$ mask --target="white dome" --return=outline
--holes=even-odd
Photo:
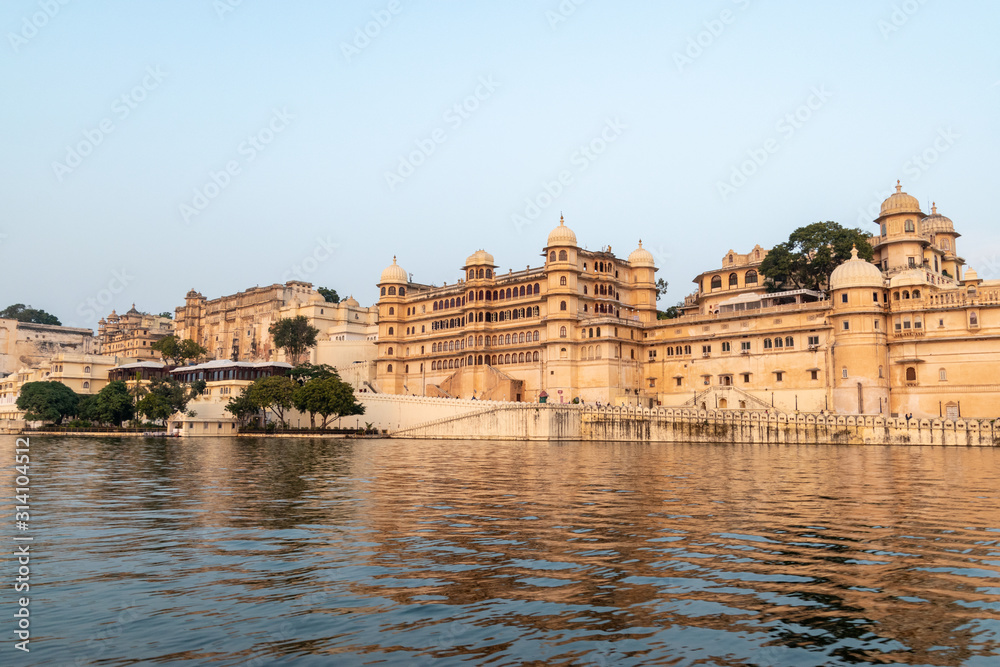
[[[833,271],[830,277],[830,290],[842,289],[856,287],[875,287],[880,288],[884,287],[884,279],[882,273],[877,266],[866,260],[859,258],[856,246],[852,251],[851,259],[844,262]]]
[[[466,266],[482,265],[495,266],[493,254],[492,255],[481,248],[468,257],[466,261]]]
[[[350,296],[341,302],[343,304],[349,307],[359,307],[360,305],[358,301],[352,296]]]
[[[380,283],[395,282],[400,282],[404,283],[408,282],[408,274],[403,268],[397,265],[396,257],[394,255],[393,260],[393,264],[384,270],[381,275]]]
[[[642,266],[651,267],[655,267],[655,261],[653,255],[647,250],[643,248],[641,240],[640,240],[637,249],[632,252],[628,257],[628,261],[632,266],[637,267]]]
[[[900,181],[897,180],[896,191],[882,202],[880,212],[880,218],[888,215],[900,213],[908,213],[921,214],[919,203],[916,198],[902,191]]]
[[[560,225],[551,232],[548,237],[547,247],[560,246],[577,246],[577,238],[575,234],[569,227],[565,226],[563,216],[560,216]]]

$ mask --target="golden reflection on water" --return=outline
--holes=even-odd
[[[347,664],[384,659],[399,665],[444,660],[518,664],[537,659],[547,664],[845,664],[861,662],[960,665],[996,656],[1000,637],[1000,453],[992,449],[403,441],[303,441],[217,439],[177,441],[36,440],[48,473],[42,493],[53,529],[53,558],[67,564],[51,593],[57,607],[64,589],[86,606],[107,580],[125,580],[143,595],[145,616],[211,641],[213,631],[229,638],[218,650],[179,646],[133,629],[133,655],[216,662],[336,655]],[[114,564],[98,563],[111,551],[98,536],[102,531],[123,539]],[[80,638],[61,628],[52,633],[70,646]]]

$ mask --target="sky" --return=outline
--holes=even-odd
[[[732,0],[692,3],[627,0],[266,2],[262,0],[139,1],[4,0],[0,10],[0,308],[19,302],[54,313],[67,325],[92,328],[111,310],[173,311],[192,287],[210,299],[287,280],[304,280],[373,305],[380,273],[395,257],[418,283],[457,282],[466,257],[482,247],[494,255],[500,271],[539,265],[547,235],[563,215],[583,246],[627,257],[641,239],[670,286],[661,308],[684,299],[697,273],[719,266],[724,254],[782,242],[799,225],[828,220],[874,231],[879,204],[899,180],[929,214],[931,200],[960,230],[959,252],[983,278],[1000,278],[1000,233],[994,201],[995,156],[1000,153],[1000,4],[985,1],[893,0],[826,2]]]

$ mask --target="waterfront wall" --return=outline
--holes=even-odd
[[[639,408],[456,401],[421,398],[401,408],[400,416],[431,415],[422,411],[431,403],[456,403],[448,413],[419,422],[401,421],[401,427],[390,428],[391,437],[484,440],[508,439],[527,440],[591,440],[595,441],[736,443],[743,444],[850,444],[960,446],[1000,446],[1000,422],[938,419],[905,420],[875,416],[835,416],[801,413],[792,415],[734,411],[706,411],[691,409],[645,409]],[[388,403],[399,397],[388,397]]]

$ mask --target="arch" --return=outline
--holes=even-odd
[[[711,278],[710,288],[714,290],[715,289],[722,289],[722,279],[721,275],[716,275]]]
[[[909,219],[905,221],[905,233],[915,233],[915,226],[913,220]]]
[[[540,338],[539,335],[539,331],[535,330],[533,333],[533,340],[534,342],[538,342]]]
[[[394,315],[394,307],[391,306],[390,305],[388,314],[390,315]]]
[[[468,272],[468,279],[470,279],[470,280],[475,278],[475,270],[471,269]]]
[[[774,339],[774,348],[782,348],[783,346],[783,342],[782,338],[779,336]]]
[[[561,276],[560,279],[560,286],[566,286],[567,284],[567,280],[566,276]]]
[[[479,269],[477,273],[477,278],[482,279],[484,276],[484,271],[483,269]]]
[[[559,253],[559,260],[562,261],[567,261],[568,258],[568,254],[566,250],[560,250]]]
[[[386,295],[386,288],[383,286],[381,289],[381,295],[384,296]]]
[[[560,311],[566,311],[567,309],[567,302],[565,301],[561,301],[560,304]]]
[[[89,389],[90,387],[90,382],[88,381],[84,381],[82,387],[85,389]]]
[[[438,302],[435,301],[432,305],[432,311],[437,311],[438,309]]]
[[[394,336],[394,327],[390,326],[389,328],[388,326],[388,335],[392,336],[393,334]]]
[[[533,293],[536,295],[540,294],[540,285],[536,282],[533,287]]]
[[[393,346],[392,348],[391,346],[387,348],[387,355],[393,355],[394,351]]]
[[[765,338],[763,342],[763,349],[772,349],[773,346],[772,341],[770,338]]]
[[[600,327],[597,327],[596,330],[596,337],[601,337],[601,331]]]
[[[567,336],[567,329],[565,326],[561,326],[563,327],[560,327],[559,334],[560,338],[566,338]]]
[[[756,270],[751,269],[746,272],[744,278],[744,285],[757,284],[758,282],[758,275]]]
[[[518,363],[524,363],[525,359],[525,354],[522,352],[518,354]]]
[[[493,274],[492,270],[490,269],[486,269],[485,274],[486,274],[486,278],[491,278]]]
[[[449,307],[453,308],[456,307],[456,302],[455,298],[451,298],[449,303]]]
[[[524,332],[521,332],[518,336],[518,342],[520,343],[524,343],[525,341],[525,336]]]
[[[509,354],[505,354],[504,361],[505,364],[507,364],[511,363],[510,357],[512,356]]]
[[[939,381],[943,381],[941,382],[947,381],[947,370],[944,368],[940,368],[939,371]]]
[[[728,286],[731,288],[738,287],[738,275],[735,273],[730,273],[728,279]]]
[[[917,379],[916,368],[911,366],[906,368],[905,375],[906,381],[911,382],[916,382]]]
[[[788,348],[793,348],[794,346],[794,338],[791,336],[789,336],[785,338],[785,347]]]
[[[391,363],[387,365],[387,372],[391,373],[392,371],[393,373],[393,366]]]
[[[919,289],[915,289],[912,293],[912,297],[913,299],[917,299],[921,297],[921,292]]]
[[[553,251],[551,251],[549,256],[549,260],[553,262],[556,261],[556,253],[553,249]]]
[[[391,295],[395,295],[396,293],[396,289],[394,286],[390,286],[388,289],[388,294]]]
[[[910,299],[910,292],[907,290],[903,290],[902,295],[902,299],[906,300]]]
[[[469,355],[466,361],[466,365],[473,365],[474,361],[474,359],[473,355]]]
[[[477,355],[476,360],[477,365],[482,365],[483,363],[483,355]]]
[[[91,373],[91,367],[89,366],[85,366],[83,372],[88,374]]]

